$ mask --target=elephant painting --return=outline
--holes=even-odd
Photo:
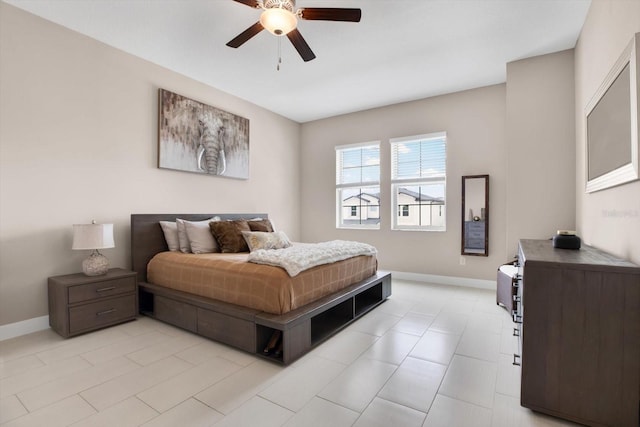
[[[247,179],[249,171],[249,120],[168,91],[160,89],[160,113],[158,166],[162,168],[187,171],[204,174]]]
[[[222,124],[220,120],[216,120],[214,124],[203,118],[199,120],[200,130],[200,138],[197,150],[197,159],[198,169],[214,175],[224,175],[226,168],[226,164],[225,147],[227,143],[227,138],[226,129]]]

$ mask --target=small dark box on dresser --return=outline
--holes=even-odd
[[[578,236],[574,235],[569,235],[557,234],[552,239],[554,248],[563,249],[572,249],[576,250],[581,248],[581,240]]]
[[[99,276],[87,276],[81,273],[51,277],[48,279],[49,321],[51,328],[64,337],[69,337],[135,319],[138,309],[137,272],[116,268],[109,270],[107,274]]]

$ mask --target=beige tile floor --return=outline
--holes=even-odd
[[[228,347],[144,317],[132,322],[66,340],[48,330],[0,342],[0,424],[4,426],[234,426],[285,427],[346,426],[415,427],[456,426],[563,426],[572,424],[532,412],[519,406],[519,368],[510,364],[516,343],[512,335],[512,323],[505,310],[496,306],[494,291],[393,280],[392,298],[290,366],[282,367]]]

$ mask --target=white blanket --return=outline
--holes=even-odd
[[[316,266],[335,262],[361,255],[374,256],[377,252],[376,248],[370,245],[363,243],[351,241],[334,240],[332,241],[313,244],[297,243],[290,247],[282,249],[275,249],[269,250],[261,249],[250,253],[248,258],[249,262],[264,264],[281,267],[286,270],[289,275],[293,277],[305,270]]]

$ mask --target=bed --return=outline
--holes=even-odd
[[[223,220],[234,219],[269,218],[266,214],[132,214],[131,218],[131,245],[132,267],[138,273],[140,313],[282,364],[289,364],[343,328],[385,301],[391,293],[391,273],[373,269],[363,278],[354,275],[350,280],[356,282],[339,284],[340,289],[313,298],[296,296],[291,303],[279,302],[281,308],[271,308],[243,302],[243,305],[221,300],[206,294],[196,295],[188,287],[173,289],[154,282],[162,282],[162,276],[157,269],[148,276],[147,267],[154,257],[171,259],[189,256],[169,252],[159,221],[173,221],[177,218],[193,221],[201,221],[217,216]],[[322,279],[332,277],[334,282],[345,274],[337,272],[321,274],[317,266],[306,274]],[[265,349],[277,334],[280,338],[280,349],[276,352],[265,353]],[[248,263],[247,283],[251,283],[257,264]],[[274,270],[268,274],[282,275],[284,281],[288,275],[278,267],[267,267]],[[232,254],[230,262],[240,262],[247,254]],[[193,263],[205,263],[208,256],[194,256]],[[359,260],[345,260],[353,264]]]

